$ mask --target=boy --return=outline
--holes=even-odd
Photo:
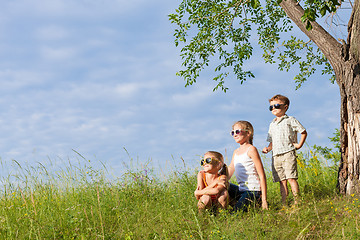
[[[270,123],[267,140],[270,144],[261,151],[264,153],[269,153],[272,149],[273,153],[272,170],[274,182],[280,182],[280,189],[283,205],[286,205],[286,198],[288,194],[287,182],[289,182],[294,198],[294,203],[298,204],[299,186],[297,181],[298,177],[296,155],[295,150],[300,149],[303,145],[307,136],[306,130],[300,123],[300,122],[293,117],[285,115],[287,110],[288,110],[290,102],[288,98],[282,95],[274,95],[269,101],[270,105],[269,109],[276,118]],[[299,143],[297,143],[297,132],[301,133],[301,137]]]

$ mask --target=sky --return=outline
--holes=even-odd
[[[10,171],[14,166],[14,160],[21,165],[33,165],[50,163],[54,166],[61,166],[65,163],[82,161],[82,157],[100,167],[103,162],[114,176],[119,176],[131,168],[140,169],[150,165],[164,172],[172,171],[180,168],[195,169],[199,167],[200,156],[210,149],[223,153],[228,163],[231,159],[232,151],[238,147],[229,134],[232,124],[238,120],[249,120],[255,128],[254,145],[260,150],[267,145],[266,139],[268,126],[273,117],[268,108],[268,99],[278,93],[288,96],[291,102],[288,114],[297,118],[308,131],[307,147],[314,145],[331,146],[329,139],[340,123],[340,99],[338,87],[330,83],[327,76],[315,75],[297,91],[293,79],[295,72],[280,72],[275,65],[264,64],[257,53],[246,65],[256,76],[242,84],[233,77],[227,78],[226,85],[229,89],[226,93],[212,91],[216,84],[211,80],[214,75],[211,69],[203,71],[196,84],[185,88],[185,81],[175,74],[181,67],[180,48],[175,47],[173,35],[174,27],[168,19],[168,14],[173,13],[180,1],[153,0],[116,0],[99,1],[91,0],[14,0],[0,2],[0,153],[3,170]],[[265,165],[270,159],[264,158]]]

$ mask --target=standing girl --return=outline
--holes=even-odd
[[[213,151],[208,151],[210,152],[205,153],[204,158],[200,161],[202,167],[203,165],[203,170],[199,171],[197,178],[197,187],[194,193],[195,196],[198,201],[198,207],[199,211],[212,207],[220,207],[226,209],[228,202],[228,193],[227,189],[228,185],[228,170],[223,157],[221,153]]]
[[[257,149],[252,145],[254,130],[250,122],[244,121],[237,121],[232,127],[231,135],[232,135],[236,143],[240,144],[240,147],[234,150],[231,162],[229,166],[229,179],[235,173],[238,186],[234,184],[230,184],[229,189],[229,193],[230,199],[235,200],[234,210],[245,210],[253,203],[261,199],[263,209],[268,209],[266,175]]]

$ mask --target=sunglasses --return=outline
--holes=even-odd
[[[214,160],[215,161],[220,161],[218,159],[212,158],[205,158],[207,159],[202,159],[200,162],[201,166],[205,165],[206,164],[212,164]]]
[[[275,105],[270,105],[269,108],[270,112],[271,111],[275,108],[276,109],[280,109],[282,105],[285,105],[283,104],[273,104]]]
[[[233,130],[230,132],[231,136],[234,136],[235,134],[239,135],[241,132],[242,131],[249,131],[245,129],[236,129],[238,130]]]

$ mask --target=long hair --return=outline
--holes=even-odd
[[[218,172],[218,174],[219,176],[224,175],[228,178],[229,177],[228,168],[226,164],[224,162],[221,168]]]

